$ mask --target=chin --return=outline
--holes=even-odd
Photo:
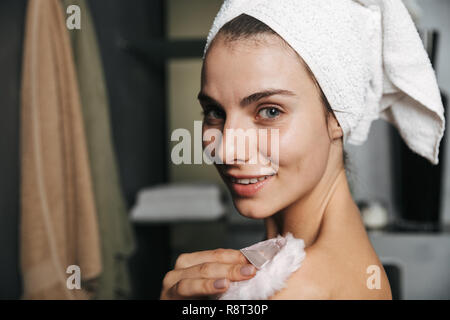
[[[253,199],[233,197],[233,202],[235,207],[240,214],[245,217],[252,219],[264,219],[269,217],[273,215],[277,210],[271,208],[271,204],[261,200],[257,199]]]

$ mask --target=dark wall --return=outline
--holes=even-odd
[[[21,291],[21,280],[19,274],[19,244],[18,240],[19,212],[19,122],[20,111],[19,107],[20,89],[20,75],[22,55],[22,46],[24,27],[23,23],[24,19],[26,0],[2,0],[0,4],[0,121],[0,299],[15,299],[20,297]]]
[[[96,27],[103,60],[109,94],[114,138],[120,166],[122,181],[128,203],[132,204],[137,191],[144,186],[166,180],[166,166],[165,151],[166,141],[164,137],[166,133],[165,108],[165,77],[163,63],[158,66],[149,65],[128,52],[120,45],[125,41],[132,43],[150,41],[154,38],[164,38],[163,1],[135,0],[131,1],[119,0],[93,0],[89,2]]]
[[[143,57],[135,55],[124,47],[126,41],[131,47],[135,44],[145,44],[155,39],[161,39],[165,36],[164,24],[164,0],[159,0],[91,0],[90,3],[102,55],[109,93],[114,140],[117,153],[122,183],[129,208],[134,204],[136,193],[142,188],[167,181],[167,172],[165,86],[165,62],[151,57]],[[139,299],[155,299],[159,297],[162,279],[169,265],[169,228],[165,226],[136,226],[134,226],[138,249],[130,264],[134,298]]]

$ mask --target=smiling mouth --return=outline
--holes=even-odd
[[[255,196],[256,194],[272,180],[275,174],[269,174],[271,175],[257,176],[252,177],[248,176],[244,177],[228,176],[228,181],[230,182],[229,186],[234,195],[241,197],[247,198]]]
[[[233,183],[245,185],[251,184],[255,184],[269,178],[273,176],[275,174],[271,174],[271,175],[262,176],[258,177],[248,178],[240,178],[230,177],[230,181]]]

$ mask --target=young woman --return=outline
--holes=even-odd
[[[306,256],[300,268],[289,277],[285,287],[269,299],[392,299],[390,286],[382,265],[370,242],[357,206],[352,198],[346,175],[343,142],[344,130],[314,74],[300,54],[283,38],[268,25],[249,15],[240,14],[223,24],[209,44],[204,59],[199,100],[204,112],[204,131],[216,129],[224,134],[216,157],[222,161],[215,166],[232,193],[235,208],[245,217],[265,220],[267,239],[289,233],[304,240]],[[226,291],[231,282],[249,279],[255,275],[255,269],[238,250],[219,249],[179,255],[174,270],[166,273],[160,299],[179,299],[208,298]],[[245,156],[238,155],[234,141],[228,141],[228,129],[278,130],[278,149],[279,155],[276,171],[267,162],[251,162],[250,143],[246,144]],[[261,1],[274,7],[264,15],[259,7],[253,11],[270,21],[282,31],[281,23],[275,23],[272,15],[278,19],[275,2]],[[368,286],[368,268],[379,267],[380,286],[374,289]],[[230,1],[221,11],[239,9],[239,1]],[[258,154],[271,154],[272,150],[261,150],[258,143]],[[331,1],[327,4],[339,5],[344,2]],[[320,2],[310,1],[308,9]],[[317,49],[330,48],[326,42]],[[295,16],[293,22],[308,17]],[[429,137],[439,144],[440,137]],[[286,20],[291,13],[286,11]],[[205,148],[212,142],[206,141]]]

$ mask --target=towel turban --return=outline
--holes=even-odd
[[[330,104],[343,131],[343,142],[359,145],[367,139],[371,123],[380,117],[395,126],[410,149],[429,160],[433,165],[438,163],[439,145],[445,129],[444,110],[435,74],[428,56],[412,19],[401,0],[225,0],[213,23],[207,38],[205,54],[211,42],[224,24],[243,13],[255,18],[269,26],[299,54],[311,70]]]

